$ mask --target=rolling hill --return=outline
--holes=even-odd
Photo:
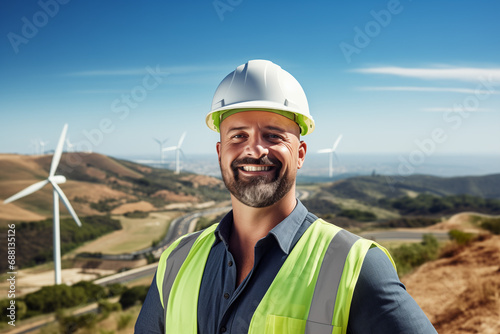
[[[108,213],[121,214],[136,211],[151,211],[160,210],[173,203],[198,203],[207,201],[228,199],[228,193],[221,180],[211,177],[187,173],[176,175],[170,170],[154,168],[94,153],[64,153],[57,171],[69,180],[60,186],[72,203],[77,213],[82,216],[97,215]],[[330,183],[318,184],[313,200],[328,198],[353,200],[368,206],[379,206],[379,199],[396,199],[405,196],[414,197],[422,193],[440,196],[463,194],[492,199],[500,199],[500,174],[482,176],[445,178],[426,175],[415,175],[404,177],[375,175],[371,176],[356,176]],[[32,156],[9,154],[0,154],[0,199],[5,199],[28,186],[45,178],[49,172],[52,155]],[[48,186],[40,191],[7,205],[0,206],[0,221],[36,221],[51,217],[52,213],[52,189]],[[61,207],[64,216],[65,208]]]
[[[63,153],[57,173],[66,176],[68,181],[61,186],[79,216],[100,215],[110,212],[120,214],[135,211],[151,211],[164,209],[169,204],[183,202],[198,203],[215,200],[229,199],[229,195],[220,179],[188,173],[175,174],[170,170],[153,168],[95,153],[79,153]],[[0,199],[5,199],[32,184],[46,178],[49,172],[52,155],[32,156],[9,154],[0,154]],[[0,221],[38,221],[52,216],[52,188],[46,185],[42,190],[9,204],[0,206]],[[61,205],[61,215],[67,215],[65,208]]]
[[[384,198],[390,199],[405,196],[411,196],[421,193],[425,193],[440,196],[458,195],[465,194],[485,198],[500,199],[500,174],[493,174],[484,176],[452,177],[448,178],[426,175],[413,175],[405,177],[389,176],[375,175],[377,176],[361,176],[353,177],[335,182],[327,186],[323,187],[323,190],[335,196],[346,198],[352,198],[368,202]]]

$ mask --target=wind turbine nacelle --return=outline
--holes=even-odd
[[[55,175],[51,177],[48,178],[52,181],[57,184],[65,183],[67,179],[66,178],[65,176],[61,175]]]

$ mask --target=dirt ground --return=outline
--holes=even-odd
[[[147,218],[129,218],[121,216],[113,216],[114,219],[120,219],[123,229],[107,234],[80,247],[69,253],[70,256],[77,253],[88,252],[100,252],[108,254],[113,254],[128,253],[149,247],[152,241],[161,237],[166,231],[171,220],[182,214],[179,212],[155,212],[150,214]]]
[[[156,210],[156,209],[151,203],[144,201],[138,201],[140,202],[128,203],[124,204],[118,207],[111,211],[111,214],[115,215],[124,214],[130,212],[138,211],[147,212]]]
[[[494,216],[475,213],[469,212],[461,212],[463,213],[456,214],[449,218],[449,219],[431,226],[426,229],[431,230],[443,230],[448,231],[454,229],[459,229],[465,232],[472,233],[478,233],[482,230],[471,222],[473,216],[488,217],[494,217]]]
[[[16,296],[22,296],[28,293],[39,290],[41,287],[54,284],[55,279],[54,270],[37,271],[37,269],[29,268],[28,269],[18,270],[16,277]],[[97,278],[115,273],[115,270],[90,269],[72,268],[70,269],[61,269],[61,275],[62,283],[64,284],[71,285],[83,280],[93,280]],[[7,281],[2,281],[0,284],[0,291],[8,291],[8,285]]]
[[[448,249],[450,256],[423,265],[413,273],[403,277],[402,281],[406,286],[408,291],[422,308],[440,334],[452,334],[471,333],[494,334],[500,333],[500,236],[492,236],[484,240],[478,241],[469,246],[455,249]]]

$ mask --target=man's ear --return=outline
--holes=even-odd
[[[302,166],[304,162],[306,154],[307,149],[307,145],[304,141],[300,141],[298,152],[298,156],[297,169],[300,169]]]
[[[221,144],[222,143],[218,142],[216,144],[216,149],[218,157],[219,164],[220,166],[221,158]]]

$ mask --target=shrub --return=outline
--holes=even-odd
[[[398,227],[406,227],[411,228],[424,227],[433,225],[439,221],[438,219],[425,217],[420,217],[403,217],[389,220],[385,222],[378,224],[378,226],[383,227],[395,228]]]
[[[140,210],[136,210],[132,212],[128,212],[124,214],[125,217],[130,218],[146,218],[149,216],[149,212],[139,211]]]
[[[143,303],[146,297],[148,291],[148,287],[146,286],[135,286],[123,292],[119,300],[119,302],[124,310],[136,304],[137,300]]]
[[[121,330],[127,327],[131,322],[133,318],[131,314],[127,313],[124,313],[120,315],[117,321],[117,329],[120,330]]]
[[[112,303],[106,300],[100,300],[98,303],[98,309],[99,313],[107,312],[108,313],[116,311],[120,311],[122,310],[121,305],[120,303]]]
[[[395,248],[391,249],[391,253],[396,265],[400,277],[426,262],[436,259],[438,257],[439,245],[438,240],[431,234],[425,234],[421,243],[413,244],[405,244]]]
[[[111,303],[106,300],[100,300],[98,303],[98,312],[100,315],[100,319],[98,320],[102,320],[107,318],[111,312],[120,311],[122,310],[121,305],[118,303]]]
[[[417,214],[421,215],[434,214],[455,213],[465,211],[472,211],[488,213],[496,213],[500,212],[500,201],[497,199],[488,199],[467,195],[453,195],[440,197],[429,194],[419,194],[417,197],[413,198],[406,196],[391,201],[392,207],[400,211],[401,214]]]
[[[27,311],[27,306],[23,300],[17,299],[14,304],[15,310],[15,314],[16,320],[24,319]],[[11,299],[3,299],[1,300],[0,301],[0,315],[1,313],[3,319],[7,319],[8,322],[10,318],[5,318],[10,314],[10,310],[6,309],[11,306]]]
[[[491,232],[492,233],[497,235],[500,234],[500,218],[491,218],[489,219],[482,219],[481,222],[480,227]]]
[[[32,223],[24,222],[16,224],[16,245],[23,251],[16,254],[16,264],[21,268],[28,266],[44,263],[52,260],[53,254],[52,239],[53,241],[52,228],[53,222],[51,218],[46,220]],[[60,222],[61,253],[64,254],[86,242],[86,241],[93,240],[105,234],[122,228],[120,221],[113,219],[108,216],[89,216],[81,218],[83,226],[82,229],[76,225],[72,218],[63,218]],[[0,254],[7,254],[7,243],[0,242]],[[0,272],[7,272],[7,261],[0,261]],[[0,225],[0,235],[6,233],[6,229]]]
[[[104,329],[100,329],[99,334],[115,334],[115,331],[113,330],[109,330],[109,331]]]
[[[377,219],[377,216],[371,212],[358,210],[356,209],[344,209],[337,215],[339,216],[346,217],[355,220],[365,222],[369,221],[373,221]]]
[[[53,312],[59,309],[75,306],[86,302],[87,298],[85,291],[82,287],[70,287],[64,284],[53,286],[47,286],[35,292],[26,295],[24,299],[29,310],[42,313],[46,313]]]
[[[301,202],[307,207],[310,212],[312,212],[317,215],[323,215],[337,213],[341,211],[340,207],[336,204],[326,199],[320,198],[317,198],[313,199],[306,199]]]
[[[475,238],[475,235],[471,233],[467,233],[459,230],[453,229],[455,230],[450,230],[448,234],[450,239],[455,241],[458,245],[467,245],[471,243]]]
[[[80,287],[84,289],[87,299],[86,302],[95,302],[102,298],[106,296],[105,290],[104,288],[91,282],[87,281],[80,281],[72,286],[72,288],[75,288]]]
[[[61,332],[67,334],[75,333],[78,329],[83,328],[94,328],[97,322],[97,315],[94,313],[85,313],[87,314],[78,315],[62,316],[58,316],[59,323]]]
[[[108,291],[108,297],[120,296],[121,294],[127,290],[127,287],[119,283],[114,283],[107,286],[106,287]]]

